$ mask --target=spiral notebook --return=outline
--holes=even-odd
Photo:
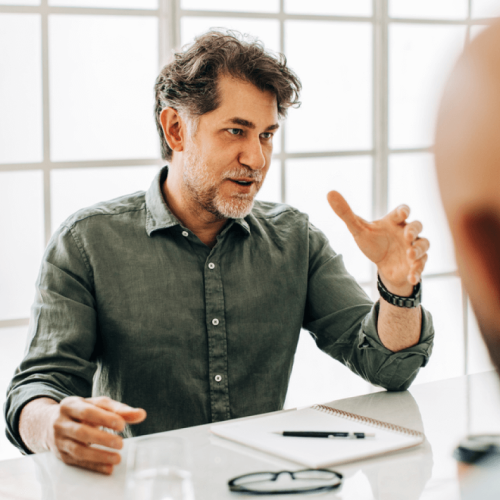
[[[281,413],[235,422],[216,425],[210,429],[213,434],[300,464],[312,468],[321,468],[368,458],[419,445],[424,441],[425,437],[423,433],[321,405],[316,405],[309,408]],[[284,431],[362,432],[375,434],[374,437],[365,439],[285,437],[275,433]]]

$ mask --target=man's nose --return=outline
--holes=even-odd
[[[263,152],[262,143],[261,145],[260,137],[255,138],[250,138],[244,145],[243,151],[241,153],[239,159],[240,163],[254,170],[259,170],[263,169],[266,165],[266,158]]]

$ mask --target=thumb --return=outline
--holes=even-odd
[[[131,423],[139,423],[146,419],[147,414],[145,410],[141,408],[131,408],[123,410],[117,412],[126,422]]]
[[[362,227],[360,219],[352,210],[349,205],[345,199],[339,192],[335,191],[330,191],[327,196],[328,201],[331,207],[337,215],[338,217],[342,219],[353,236],[355,236],[361,231]]]

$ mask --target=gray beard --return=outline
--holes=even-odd
[[[210,177],[208,165],[202,161],[196,151],[196,147],[191,142],[186,151],[183,173],[183,181],[188,193],[196,203],[200,209],[212,214],[217,220],[243,218],[251,212],[254,204],[254,195],[250,194],[234,194],[230,199],[223,197],[220,193],[220,184],[215,183]],[[255,179],[259,190],[262,183],[262,173],[242,168],[238,169],[234,169],[222,173],[221,180],[243,176]]]

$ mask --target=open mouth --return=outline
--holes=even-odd
[[[254,181],[249,181],[235,180],[231,179],[231,181],[240,185],[244,186],[248,186],[252,184],[253,182]]]

